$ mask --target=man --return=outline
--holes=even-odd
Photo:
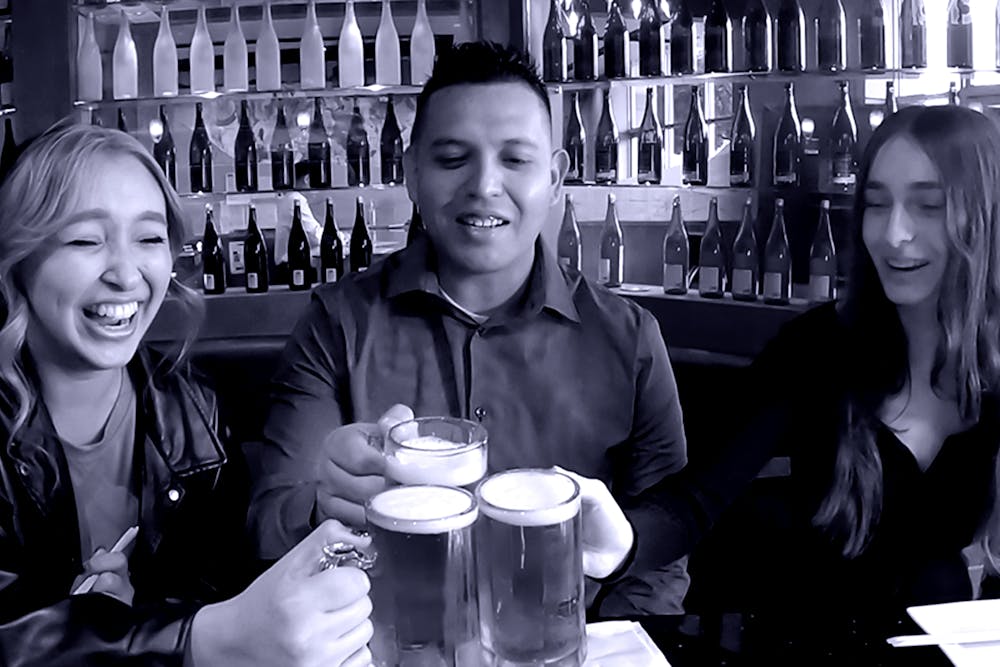
[[[327,516],[355,525],[364,525],[363,502],[383,487],[384,460],[367,442],[388,424],[415,414],[457,416],[482,421],[489,433],[489,470],[559,465],[607,484],[620,501],[626,501],[686,464],[686,448],[675,381],[656,321],[640,307],[586,281],[577,271],[560,266],[539,235],[560,195],[569,156],[552,145],[550,110],[546,91],[531,63],[515,50],[488,43],[466,43],[440,54],[433,74],[418,98],[411,143],[404,158],[408,189],[422,216],[427,232],[408,247],[362,273],[317,290],[291,338],[273,384],[272,407],[261,444],[247,447],[255,479],[250,520],[264,558],[278,557]],[[601,614],[678,613],[688,579],[682,562],[604,588]]]

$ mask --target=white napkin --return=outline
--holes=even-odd
[[[632,621],[606,621],[588,624],[586,628],[588,641],[587,656],[584,667],[670,667],[669,663],[639,623]]]

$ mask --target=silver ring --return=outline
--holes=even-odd
[[[353,566],[365,571],[374,566],[376,559],[376,553],[366,554],[352,545],[342,542],[337,542],[329,545],[324,545],[319,563],[320,571],[343,566]]]

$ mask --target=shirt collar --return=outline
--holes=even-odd
[[[579,322],[580,316],[573,300],[573,295],[581,278],[578,273],[566,274],[553,254],[539,236],[535,244],[535,260],[530,276],[526,306],[529,312],[538,312],[545,307],[572,321]],[[427,235],[421,235],[412,241],[410,245],[392,255],[385,263],[386,279],[386,298],[393,299],[407,293],[422,292],[444,298],[436,272],[436,259]]]

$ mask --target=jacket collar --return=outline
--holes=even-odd
[[[573,295],[580,281],[580,274],[564,272],[553,254],[539,236],[534,247],[534,261],[531,272],[525,305],[528,312],[535,313],[547,308],[574,322],[580,322],[580,316],[573,299]],[[432,245],[425,234],[414,239],[409,246],[391,255],[386,261],[384,268],[386,275],[384,291],[386,298],[392,299],[417,292],[430,294],[443,298],[441,288],[436,271],[436,258]]]

